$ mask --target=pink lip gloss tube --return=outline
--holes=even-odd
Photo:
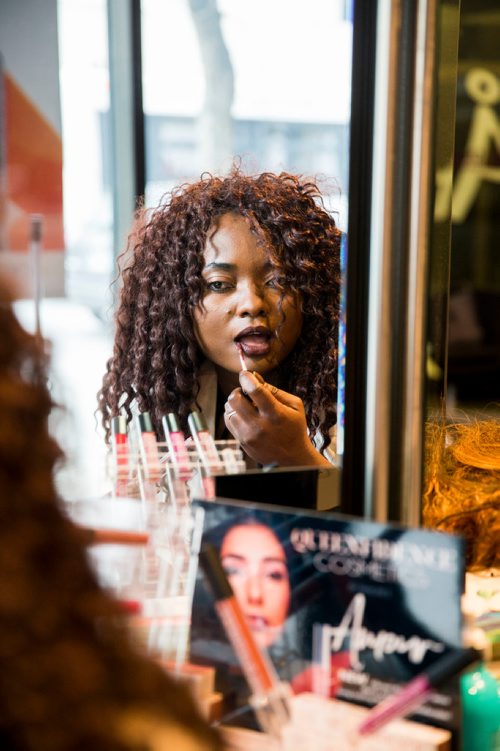
[[[400,691],[384,700],[374,707],[368,714],[358,728],[358,734],[367,735],[372,733],[384,726],[394,719],[402,717],[412,712],[423,703],[433,689],[438,687],[470,665],[480,659],[480,653],[472,647],[464,649],[457,649],[439,659],[427,669],[407,683]]]
[[[177,416],[173,413],[169,413],[161,419],[164,431],[169,454],[169,460],[174,467],[179,478],[183,480],[188,480],[191,474],[190,459],[185,443],[184,436],[179,424]]]
[[[140,452],[146,477],[154,481],[159,480],[161,475],[159,455],[157,441],[149,411],[137,415],[137,423],[139,439]]]
[[[220,458],[213,438],[210,433],[203,417],[199,412],[193,410],[188,417],[188,423],[202,467],[203,483],[206,499],[212,501],[215,497],[215,485],[212,474],[223,469],[224,465]]]
[[[112,436],[112,446],[115,465],[114,469],[116,474],[115,485],[115,496],[127,496],[127,490],[129,470],[128,445],[128,437],[127,422],[124,416],[120,415],[112,418],[111,422]]]
[[[169,413],[161,419],[168,449],[168,460],[166,468],[166,478],[171,498],[178,505],[187,505],[189,502],[189,494],[187,486],[187,482],[191,477],[191,466],[189,454],[185,443],[184,436],[179,424],[177,417],[174,413]]]

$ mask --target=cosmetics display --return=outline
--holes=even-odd
[[[427,530],[407,529],[394,524],[380,524],[343,516],[219,499],[215,502],[195,501],[193,505],[204,509],[203,544],[213,545],[258,644],[267,651],[281,681],[288,683],[293,694],[313,693],[329,702],[333,698],[372,709],[386,700],[386,705],[365,715],[366,725],[357,729],[360,736],[367,733],[401,715],[454,732],[459,724],[458,674],[478,656],[475,651],[463,650],[460,602],[464,576],[461,538]],[[190,641],[190,662],[216,667],[216,689],[226,697],[226,724],[255,729],[245,670],[220,622],[212,591],[199,571],[194,597]]]
[[[145,516],[143,512],[143,501],[139,498],[118,497],[66,504],[68,514],[81,530],[82,538],[88,547],[88,556],[101,583],[123,606],[127,626],[134,641],[150,655],[175,667],[185,663],[190,621],[190,614],[197,568],[204,513],[202,509],[160,504],[156,513]]]
[[[334,699],[327,700],[310,693],[304,693],[290,697],[289,706],[291,715],[290,721],[284,726],[280,740],[269,735],[236,726],[222,726],[224,738],[231,751],[329,751],[335,750],[344,751],[403,751],[451,751],[451,736],[449,731],[407,720],[395,720],[372,735],[368,736],[360,736],[357,729],[361,725],[369,710],[357,705]]]
[[[195,413],[190,421],[195,437],[192,445],[187,446],[174,415],[166,415],[163,421],[166,442],[157,442],[149,413],[142,413],[135,416],[130,425],[122,415],[112,420],[112,448],[109,458],[109,473],[112,484],[111,497],[97,501],[98,509],[96,517],[94,504],[73,505],[69,512],[82,528],[82,535],[89,547],[89,554],[100,580],[124,606],[131,635],[150,655],[178,669],[186,662],[191,607],[202,527],[203,509],[191,507],[190,500],[193,494],[212,499],[214,491],[213,473],[239,472],[245,467],[241,451],[236,441],[213,442],[200,416]]]
[[[117,525],[107,530],[93,520],[80,522],[93,558],[100,561],[100,574],[124,606],[128,626],[135,640],[167,669],[189,684],[205,714],[222,727],[231,749],[328,749],[334,742],[345,750],[416,749],[430,751],[472,751],[476,725],[480,723],[493,750],[498,731],[496,719],[499,685],[472,644],[464,641],[461,601],[465,580],[463,542],[459,536],[351,518],[335,512],[338,469],[268,467],[247,471],[240,447],[235,441],[213,441],[201,414],[193,412],[188,419],[191,440],[186,441],[175,414],[163,417],[165,441],[156,441],[148,414],[137,415],[127,429],[118,418],[113,423],[114,447],[110,458],[114,502],[135,502],[140,511],[140,532],[146,537],[127,540]],[[120,547],[130,566],[103,571],[102,560]],[[325,485],[331,510],[318,512],[321,480]],[[311,721],[315,724],[314,741],[309,735]]]
[[[189,424],[192,436],[192,443],[188,444],[185,440],[175,415],[169,413],[162,420],[166,441],[157,441],[152,429],[151,418],[147,412],[135,416],[133,426],[128,431],[125,417],[117,417],[112,420],[113,435],[112,450],[109,457],[108,473],[112,480],[114,497],[140,497],[143,503],[144,514],[148,516],[157,512],[159,504],[165,503],[179,507],[188,504],[192,497],[214,499],[215,487],[214,476],[245,472],[245,465],[241,449],[236,440],[214,441],[209,432],[200,413],[194,411],[189,417]]]

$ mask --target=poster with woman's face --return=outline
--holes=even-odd
[[[219,553],[221,562],[236,597],[258,645],[265,648],[270,647],[281,635],[290,608],[291,588],[286,554],[283,545],[272,528],[256,519],[249,518],[247,523],[237,522],[229,527],[222,540]]]
[[[420,673],[451,648],[461,646],[461,623],[460,602],[464,577],[461,538],[421,529],[409,529],[341,516],[238,501],[220,500],[213,502],[195,501],[205,512],[203,542],[215,546],[223,568],[257,645],[267,651],[281,679],[289,683],[293,692],[311,691],[372,707],[401,684]],[[244,716],[250,694],[240,665],[215,611],[213,595],[199,570],[193,604],[190,644],[190,661],[216,667],[216,689],[224,694],[228,716],[235,716],[240,724],[250,724]],[[439,726],[453,727],[455,720],[454,698],[448,695],[426,703],[417,716]]]

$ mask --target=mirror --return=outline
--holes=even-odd
[[[224,167],[233,155],[238,155],[245,167],[254,171],[281,169],[318,176],[328,209],[342,229],[346,226],[352,22],[349,5],[339,0],[316,0],[311,4],[268,3],[194,2],[182,0],[166,3],[148,0],[130,4],[142,10],[142,88],[145,117],[146,165],[146,204],[153,205],[166,190],[209,169]],[[125,179],[117,182],[111,159],[113,149],[123,147],[111,133],[115,119],[125,122],[131,118],[119,110],[129,94],[112,79],[118,61],[112,59],[113,35],[121,37],[123,58],[130,54],[127,38],[130,19],[125,18],[129,4],[103,0],[46,2],[51,34],[59,36],[60,93],[64,166],[64,222],[65,226],[64,283],[55,294],[64,296],[65,314],[60,300],[43,300],[42,331],[54,341],[56,398],[68,407],[60,435],[70,460],[60,488],[70,495],[80,493],[77,482],[89,483],[99,462],[102,437],[95,432],[93,400],[104,370],[105,352],[110,352],[110,322],[113,303],[109,288],[115,273],[115,255],[123,246],[124,236],[131,223],[133,205],[128,205],[127,227],[120,225],[121,238],[115,243],[116,194],[131,189]],[[31,50],[21,40],[31,38],[31,29],[19,34],[29,15],[17,14],[15,2],[2,5],[12,36],[27,61]],[[38,39],[45,40],[43,19],[36,15]],[[23,302],[21,314],[28,326],[32,308]],[[69,336],[76,343],[68,360],[64,360]],[[45,234],[42,255],[49,256],[52,250]],[[53,73],[52,92],[58,100],[57,73]],[[120,164],[126,174],[124,162],[132,156],[124,148]],[[85,494],[98,492],[93,485],[84,489]],[[259,40],[259,55],[255,54],[255,40]]]

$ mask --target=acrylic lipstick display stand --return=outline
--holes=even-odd
[[[183,506],[195,497],[210,500],[214,497],[215,485],[213,478],[223,475],[232,475],[245,472],[246,468],[241,449],[236,440],[213,441],[217,453],[208,457],[201,455],[195,446],[185,446],[181,455],[173,453],[168,444],[160,442],[156,443],[153,450],[146,452],[144,448],[132,445],[125,450],[119,446],[114,448],[109,457],[109,474],[113,483],[112,496],[140,497],[147,512],[151,503],[164,503],[177,507]]]
[[[168,444],[142,441],[131,431],[126,440],[115,443],[109,456],[108,475],[113,486],[109,497],[86,502],[68,504],[68,512],[75,522],[89,529],[110,530],[144,532],[147,537],[143,544],[120,542],[104,543],[89,545],[89,556],[100,581],[123,605],[125,622],[136,642],[149,654],[175,669],[185,662],[188,643],[192,603],[204,513],[202,509],[190,506],[192,497],[209,499],[215,496],[214,476],[218,474],[244,471],[245,465],[241,450],[235,441],[215,441],[216,453],[207,459],[195,446],[189,446],[180,454],[174,454]]]

